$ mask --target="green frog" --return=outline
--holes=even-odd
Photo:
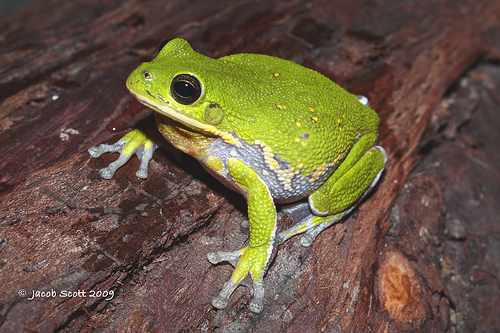
[[[321,74],[290,61],[270,56],[257,54],[237,54],[214,59],[195,52],[186,40],[177,38],[166,41],[155,59],[141,65],[131,73],[126,82],[127,88],[141,103],[154,110],[158,129],[173,146],[197,159],[208,171],[226,185],[245,196],[248,206],[249,244],[233,252],[216,252],[208,254],[208,260],[214,264],[227,261],[235,266],[234,272],[212,303],[215,308],[225,308],[233,291],[248,274],[252,278],[254,295],[250,304],[251,311],[258,313],[263,310],[264,292],[263,279],[277,251],[278,245],[295,235],[302,233],[301,244],[309,247],[321,231],[344,218],[374,186],[383,172],[387,159],[384,149],[376,144],[380,117],[362,99],[348,92]],[[106,152],[120,152],[119,159],[100,171],[103,178],[108,178],[135,153],[142,161],[136,176],[147,178],[147,166],[157,145],[136,128],[113,145],[102,145],[88,150],[95,158]],[[278,216],[275,203],[297,203],[294,207],[285,208],[284,213],[300,212],[304,217],[289,229],[278,233],[277,222]]]

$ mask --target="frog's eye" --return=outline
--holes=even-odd
[[[172,40],[175,38],[167,38],[169,39],[165,39],[160,45],[158,49],[158,53],[160,53],[165,46],[167,44]]]
[[[202,88],[201,84],[198,79],[191,75],[187,74],[179,74],[173,78],[170,88],[171,95],[178,103],[186,105],[192,104],[198,100],[201,95]]]

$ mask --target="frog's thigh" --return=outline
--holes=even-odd
[[[373,146],[376,139],[376,135],[366,135],[357,142],[347,157],[326,182],[314,193],[309,198],[309,205],[313,213],[289,229],[279,234],[281,243],[297,234],[306,232],[305,236],[301,238],[301,244],[306,247],[310,245],[321,232],[329,226],[339,221],[351,211],[355,206],[356,202],[360,200],[377,182],[386,162],[386,155],[384,149],[378,146]]]
[[[387,159],[386,154],[382,147],[374,146],[376,139],[376,135],[370,134],[362,137],[355,144],[346,158],[327,181],[315,192],[309,198],[309,202],[311,209],[315,215],[322,216],[336,215],[347,210],[370,189],[374,186],[378,179],[381,172],[384,168]]]

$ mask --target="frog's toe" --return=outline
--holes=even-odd
[[[131,156],[126,156],[128,155],[121,154],[117,160],[111,163],[106,167],[99,170],[99,174],[104,178],[107,179],[111,179],[114,175],[118,168],[119,168],[123,165],[129,160]]]
[[[301,245],[305,247],[309,247],[320,233],[343,218],[347,214],[351,211],[349,210],[336,215],[325,216],[325,217],[320,216],[310,215],[289,229],[279,233],[280,244],[284,243],[285,241],[294,236],[301,233],[304,233],[300,241]]]
[[[317,225],[313,228],[309,229],[300,240],[301,245],[305,247],[309,247],[315,240],[318,235],[324,230],[332,224],[328,223],[322,223],[318,225]]]
[[[129,160],[133,154],[136,154],[141,162],[139,169],[136,173],[136,176],[144,179],[148,177],[148,173],[147,169],[154,152],[158,147],[158,145],[146,137],[146,135],[139,130],[136,129],[128,133],[117,142],[111,145],[105,144],[101,144],[96,147],[89,148],[88,151],[92,157],[96,158],[107,152],[115,152],[120,153],[119,158],[103,169],[99,170],[101,176],[106,179],[111,179],[117,170]]]
[[[122,153],[122,152],[126,144],[127,143],[120,140],[113,145],[105,144],[101,144],[96,147],[92,147],[87,150],[92,157],[96,158],[107,152],[116,152],[120,153],[119,158],[115,161],[111,163],[106,167],[99,170],[99,174],[106,179],[111,179],[118,168],[119,168],[123,165],[130,159],[131,155],[126,155]]]
[[[210,263],[214,264],[214,265],[225,261],[229,262],[235,268],[241,255],[240,251],[228,252],[220,251],[216,251],[218,252],[212,252],[207,254],[207,257]]]
[[[141,162],[141,163],[137,172],[136,171],[136,176],[139,178],[146,179],[148,176],[148,165],[153,156],[154,151],[157,149],[157,144],[149,144],[151,145],[147,145],[140,147],[136,153]]]
[[[212,300],[212,304],[215,308],[219,309],[223,309],[227,307],[230,298],[232,294],[241,282],[235,282],[231,279],[226,282],[224,286],[218,295]],[[253,282],[253,297],[250,303],[249,307],[252,312],[257,313],[261,313],[264,307],[263,304],[265,291],[263,285],[263,280],[262,279]]]
[[[215,308],[219,309],[223,309],[226,308],[229,302],[229,299],[231,295],[240,283],[235,282],[230,279],[230,280],[226,282],[224,286],[220,292],[218,296],[217,296],[212,300],[212,304]]]
[[[315,235],[305,234],[300,240],[301,245],[304,247],[309,247],[314,241],[317,235]]]
[[[247,220],[243,220],[240,225],[242,225],[240,226],[246,229],[249,229],[249,221]]]
[[[248,246],[238,251],[232,252],[216,252],[208,254],[208,259],[213,265],[223,261],[229,261],[235,268],[232,276],[228,282],[227,281],[219,294],[212,302],[215,307],[220,309],[227,306],[230,296],[237,287],[248,275],[252,278],[253,284],[254,296],[250,304],[250,310],[256,313],[262,312],[263,308],[264,291],[263,284],[263,277],[266,271],[266,263],[272,259],[272,254],[276,253],[271,249],[278,244],[275,243],[253,248]]]
[[[369,101],[367,97],[360,95],[356,95],[357,100],[361,103],[369,107]]]
[[[264,293],[263,281],[262,278],[257,281],[254,281],[253,286],[254,291],[253,292],[253,297],[249,306],[250,310],[255,313],[262,313],[264,307],[263,304],[265,291]]]
[[[100,144],[100,145],[96,147],[92,147],[88,149],[89,154],[93,157],[96,158],[107,152],[121,152],[126,143],[121,140],[120,140],[114,144],[111,145],[107,144]]]

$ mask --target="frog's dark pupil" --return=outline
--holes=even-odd
[[[176,81],[174,85],[174,89],[177,94],[182,97],[187,98],[192,96],[195,92],[195,90],[191,83],[184,81]]]
[[[200,81],[195,77],[189,74],[180,74],[175,76],[171,83],[171,95],[178,103],[186,105],[192,104],[198,100],[201,95],[202,87]]]

